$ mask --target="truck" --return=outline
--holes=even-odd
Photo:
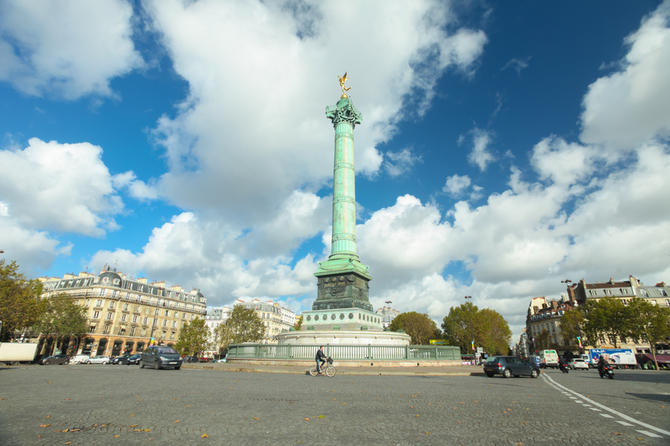
[[[637,368],[638,366],[633,349],[613,349],[615,348],[599,349],[594,348],[592,349],[587,349],[586,354],[582,355],[589,367],[595,368],[601,355],[605,354],[608,361],[611,364],[616,368]]]
[[[22,362],[32,362],[35,358],[38,345],[37,343],[2,342],[0,345],[0,363],[3,363],[11,365],[15,365]]]
[[[554,350],[540,350],[539,355],[540,359],[539,364],[541,368],[549,368],[547,367],[558,368],[559,358],[557,352]]]

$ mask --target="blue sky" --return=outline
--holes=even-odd
[[[211,306],[229,304],[237,298],[273,299],[298,311],[309,309],[316,295],[315,264],[328,256],[330,247],[333,130],[323,111],[339,99],[338,75],[348,72],[351,97],[364,118],[355,131],[359,255],[372,274],[370,299],[376,308],[391,300],[397,310],[426,312],[438,322],[468,294],[477,305],[502,312],[518,337],[532,296],[561,297],[563,279],[595,281],[624,280],[631,274],[649,284],[670,280],[670,147],[670,3],[650,0],[593,2],[416,1],[404,2],[106,1],[27,2],[7,0],[0,3],[0,248],[31,277],[97,270],[108,264],[129,275],[202,290]]]

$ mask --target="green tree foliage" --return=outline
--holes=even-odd
[[[227,349],[229,345],[247,342],[256,342],[263,338],[265,331],[265,326],[254,310],[245,308],[239,305],[235,305],[228,320],[224,324],[220,324],[215,330],[215,334],[220,352]]]
[[[412,345],[428,345],[431,339],[436,339],[441,337],[441,333],[436,324],[427,314],[421,314],[414,312],[402,313],[395,317],[390,325],[389,330],[394,331],[402,330],[410,336]]]
[[[207,346],[210,333],[209,327],[205,324],[205,320],[201,318],[196,318],[190,323],[186,323],[181,329],[178,340],[174,347],[180,354],[189,356],[193,355],[200,356]]]
[[[597,347],[600,342],[609,341],[616,349],[619,339],[625,342],[625,340],[630,331],[630,312],[620,299],[608,296],[597,301],[593,300],[587,300],[583,307],[585,321],[582,331],[587,335],[587,344]]]
[[[88,324],[88,320],[86,316],[86,309],[74,302],[72,298],[62,293],[43,300],[44,307],[44,311],[40,320],[35,327],[40,333],[48,337],[52,337],[57,341],[53,344],[57,345],[59,340],[67,336],[73,336],[79,338],[87,332]]]
[[[29,329],[39,321],[44,310],[44,306],[39,297],[42,292],[42,285],[36,280],[26,280],[23,274],[19,273],[17,263],[13,261],[7,265],[4,260],[0,260],[0,319],[3,323],[0,335],[0,340],[7,340],[15,338],[17,331]]]
[[[472,345],[473,337],[475,346],[482,346],[489,354],[508,354],[512,333],[506,321],[499,313],[491,309],[480,309],[471,302],[466,302],[457,307],[451,307],[448,315],[443,319],[442,328],[445,339],[452,345],[458,345],[463,353],[473,354]]]
[[[293,327],[296,331],[300,331],[303,321],[303,316],[301,315],[296,318],[296,322]]]
[[[538,351],[548,349],[551,347],[550,336],[549,332],[544,328],[543,328],[541,333],[536,336],[534,340],[534,348]]]
[[[565,312],[560,321],[560,328],[564,339],[569,341],[570,345],[578,345],[577,337],[580,337],[582,341],[582,345],[586,345],[587,341],[581,329],[584,323],[584,314],[580,308],[574,308],[576,309],[569,310]]]
[[[670,309],[660,307],[640,298],[634,298],[629,303],[627,307],[629,319],[629,329],[628,336],[637,342],[644,342],[650,344],[655,363],[658,370],[658,364],[656,361],[656,344],[665,342],[670,335]]]

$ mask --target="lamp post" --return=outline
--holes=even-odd
[[[475,348],[475,344],[473,323],[472,312],[472,304],[471,302],[472,296],[465,296],[466,303],[467,303],[469,298],[470,300],[470,304],[471,306],[469,310],[470,316],[470,324],[471,328],[472,344],[471,344],[474,354]],[[477,363],[477,361],[475,358],[475,363]]]

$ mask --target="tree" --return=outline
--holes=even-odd
[[[296,331],[300,331],[303,321],[303,316],[301,315],[296,318],[296,321],[293,327]]]
[[[13,260],[8,266],[4,260],[0,260],[0,321],[2,321],[2,330],[0,334],[0,340],[14,339],[17,331],[28,329],[38,322],[44,310],[44,306],[39,297],[42,292],[42,285],[36,280],[26,280],[23,274],[18,272],[18,264]]]
[[[544,327],[541,333],[536,336],[534,340],[534,345],[536,350],[544,350],[550,348],[550,334]]]
[[[654,359],[656,369],[658,370],[658,364],[656,358],[656,344],[664,342],[670,334],[670,309],[661,307],[652,304],[646,300],[637,297],[632,299],[627,306],[629,321],[629,329],[628,336],[636,341],[641,340],[650,344],[650,348]]]
[[[560,327],[564,340],[569,340],[570,345],[578,344],[577,339],[579,337],[584,345],[587,341],[582,334],[581,326],[582,327],[584,323],[584,315],[580,308],[574,308],[576,309],[569,310],[565,312],[560,321]]]
[[[209,327],[205,324],[205,320],[201,318],[196,318],[190,323],[186,323],[181,329],[178,340],[174,347],[180,354],[190,356],[199,356],[206,348],[210,333]]]
[[[227,349],[229,345],[247,342],[254,342],[263,338],[265,331],[265,326],[254,310],[245,308],[240,305],[234,306],[230,316],[226,322],[218,326],[215,332],[220,352]]]
[[[587,300],[583,307],[586,321],[583,326],[582,331],[586,334],[588,344],[595,347],[606,338],[617,348],[619,338],[624,342],[630,330],[629,312],[621,300],[610,296],[607,296],[597,301],[593,300]]]
[[[402,313],[395,317],[389,327],[390,331],[395,331],[402,330],[410,336],[412,345],[428,345],[431,339],[439,338],[441,334],[435,322],[426,314],[421,314],[414,312]]]
[[[59,341],[65,337],[73,336],[79,338],[87,332],[88,324],[88,320],[86,316],[86,308],[77,304],[69,297],[63,293],[59,294],[43,300],[44,311],[40,320],[35,327],[39,332],[47,337],[53,337],[57,346]]]
[[[457,307],[451,307],[448,315],[444,317],[442,325],[444,336],[450,344],[460,346],[462,352],[474,353],[472,343],[474,338],[475,347],[480,346],[490,354],[508,354],[512,333],[505,319],[497,311],[490,309],[480,309],[471,302],[466,302]]]

